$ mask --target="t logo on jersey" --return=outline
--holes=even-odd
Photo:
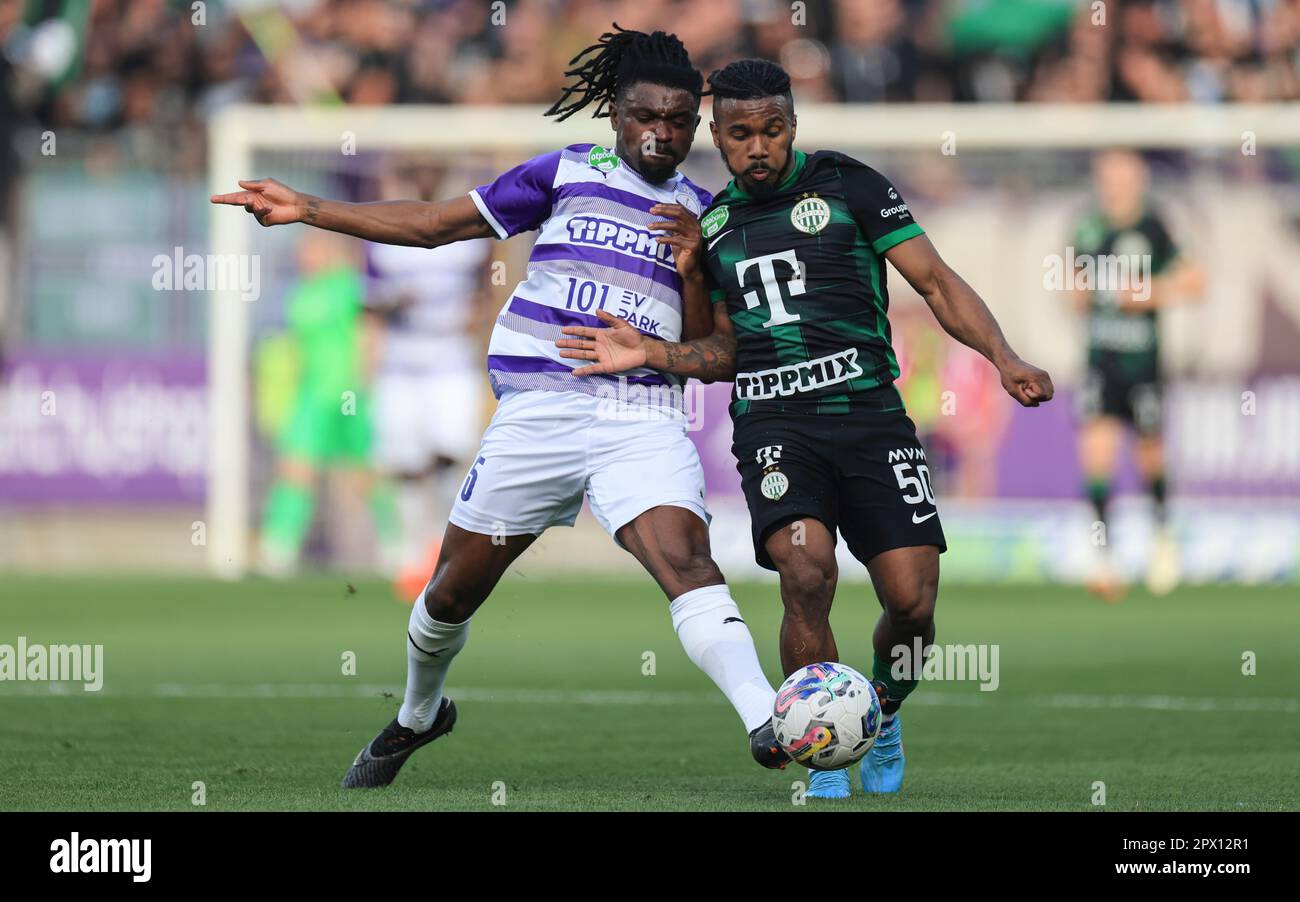
[[[757,266],[765,297],[771,313],[769,319],[761,325],[765,328],[796,322],[801,317],[786,311],[777,276],[777,262],[784,263],[790,267],[792,274],[786,281],[790,297],[801,295],[805,292],[803,268],[793,249],[781,252],[742,260],[735,264],[738,284],[743,288],[745,283],[745,275],[752,267]],[[757,291],[750,291],[743,294],[747,309],[754,309],[761,304]]]

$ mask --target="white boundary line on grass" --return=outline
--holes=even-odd
[[[993,704],[1027,705],[1051,709],[1263,713],[1300,713],[1300,698],[1220,698],[1156,695],[1061,694],[1028,697],[1005,696],[1007,703],[984,694],[921,691],[908,699],[908,706],[943,707],[981,707]],[[348,699],[378,697],[387,694],[399,699],[403,691],[401,686],[373,684],[217,684],[167,683],[116,692],[109,685],[97,693],[84,693],[78,684],[46,682],[0,685],[0,698],[56,695],[93,697],[103,695],[118,697],[193,698],[225,700],[288,699]],[[702,692],[634,690],[558,690],[511,688],[452,688],[446,693],[459,701],[528,704],[563,704],[627,706],[724,705],[721,695]]]

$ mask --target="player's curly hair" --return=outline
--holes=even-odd
[[[622,28],[614,22],[614,31],[603,34],[597,43],[583,50],[570,61],[571,68],[564,74],[576,81],[565,87],[561,96],[544,114],[562,121],[592,103],[598,103],[592,118],[609,117],[609,107],[628,86],[643,82],[684,89],[698,97],[703,93],[703,76],[693,65],[685,47],[675,34],[656,31],[651,34]]]
[[[715,102],[719,99],[747,100],[773,96],[782,96],[792,100],[790,75],[779,65],[769,60],[751,58],[734,61],[721,69],[712,72],[708,77],[708,83]]]

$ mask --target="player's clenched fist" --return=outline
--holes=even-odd
[[[1003,388],[1024,407],[1035,407],[1044,402],[1050,401],[1054,394],[1054,388],[1050,377],[1047,372],[1017,358],[999,367]]]
[[[305,221],[308,198],[274,179],[239,180],[242,191],[212,196],[211,203],[242,206],[264,226],[270,226]]]

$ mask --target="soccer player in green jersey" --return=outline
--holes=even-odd
[[[1156,530],[1145,582],[1155,595],[1170,592],[1178,582],[1178,551],[1167,524],[1165,471],[1162,435],[1162,388],[1158,310],[1174,301],[1199,293],[1203,275],[1198,266],[1182,257],[1161,217],[1149,203],[1147,166],[1139,155],[1130,150],[1109,150],[1095,156],[1093,170],[1097,205],[1078,222],[1073,238],[1074,258],[1080,274],[1091,264],[1096,278],[1077,281],[1073,297],[1086,316],[1087,374],[1079,399],[1080,428],[1079,451],[1089,501],[1105,539],[1112,482],[1127,428],[1134,432],[1134,461],[1151,497]],[[1089,589],[1107,601],[1118,601],[1126,589],[1107,557],[1108,541],[1094,545],[1096,553],[1087,582]],[[1105,284],[1114,272],[1116,284]]]
[[[369,463],[372,435],[362,351],[363,288],[360,273],[340,252],[340,243],[331,236],[320,234],[305,237],[297,249],[301,273],[286,301],[286,319],[296,343],[300,367],[291,413],[277,439],[277,474],[267,499],[262,532],[259,565],[268,574],[281,575],[295,570],[312,521],[319,471],[330,467],[345,472],[354,490],[369,494],[377,531],[382,541],[390,541],[395,524],[390,495],[369,476]]]
[[[782,666],[787,675],[810,663],[841,660],[828,619],[838,575],[834,551],[837,530],[869,572],[883,611],[874,633],[874,676],[887,723],[862,765],[863,788],[870,792],[898,791],[904,775],[898,708],[915,686],[921,662],[901,658],[898,650],[933,644],[940,553],[945,549],[925,456],[893,382],[899,375],[887,317],[886,259],[923,296],[948,334],[978,351],[999,369],[1004,388],[1025,407],[1050,400],[1054,391],[1048,374],[1017,357],[979,296],[943,262],[894,187],[872,168],[832,150],[808,154],[794,149],[796,122],[788,74],[768,60],[741,60],[710,75],[714,99],[711,134],[734,178],[700,219],[705,268],[715,324],[712,335],[684,343],[650,340],[611,317],[601,316],[608,328],[566,327],[565,356],[592,362],[575,373],[608,373],[643,365],[707,381],[733,379],[733,448],[751,516],[756,558],[763,567],[778,570],[785,611],[780,638]],[[808,796],[845,798],[851,788],[847,771],[813,772]]]

